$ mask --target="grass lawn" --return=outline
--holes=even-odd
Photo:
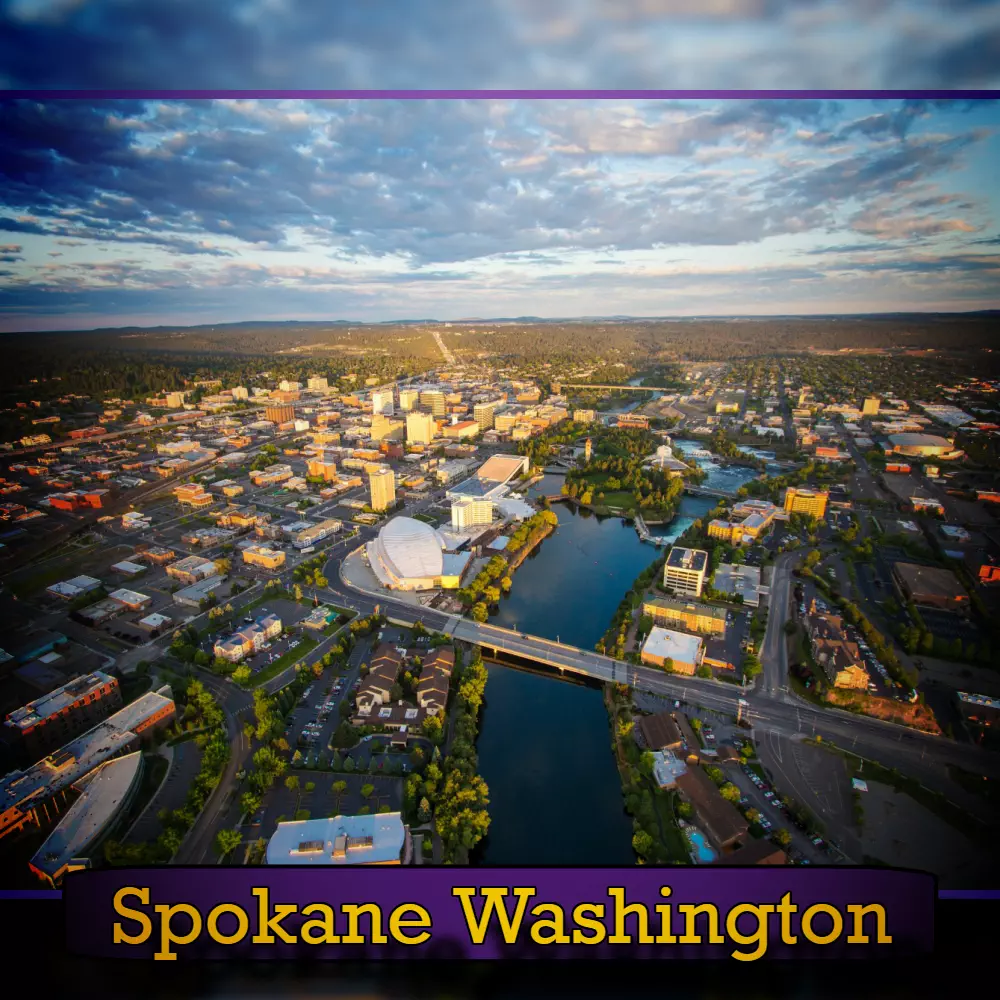
[[[79,575],[79,571],[71,566],[63,565],[38,572],[9,584],[9,588],[13,594],[19,598],[28,596],[46,588],[57,582]]]
[[[636,505],[634,496],[630,491],[616,491],[606,492],[603,500],[598,499],[596,492],[594,498],[597,503],[609,508],[628,510],[634,509]]]
[[[318,640],[305,636],[294,649],[288,651],[263,669],[252,676],[250,680],[249,687],[257,687],[277,676],[291,665],[303,659],[318,645]]]
[[[414,519],[428,524],[435,525],[438,523],[438,519],[421,512],[413,515]]]
[[[678,825],[673,806],[673,798],[671,794],[654,791],[653,798],[660,825],[662,835],[661,842],[671,861],[686,864],[690,864],[690,851],[684,834]]]

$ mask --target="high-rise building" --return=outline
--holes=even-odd
[[[307,383],[307,388],[312,391],[327,391],[329,388],[328,378],[324,376],[309,376]]]
[[[406,439],[409,444],[430,444],[434,439],[436,432],[436,424],[432,414],[421,411],[412,411],[407,413],[406,422]]]
[[[491,524],[493,520],[494,503],[490,500],[471,497],[466,497],[454,501],[451,508],[451,516],[452,526],[457,532],[471,527]]]
[[[371,398],[373,414],[381,414],[387,416],[391,416],[395,413],[394,402],[394,390],[390,387],[388,388],[374,391]]]
[[[409,411],[415,409],[419,402],[419,398],[420,394],[418,390],[408,388],[399,390],[399,403],[401,411]]]
[[[420,407],[431,413],[436,417],[444,417],[446,413],[446,403],[445,394],[439,390],[425,390],[420,393],[419,399]]]
[[[691,549],[675,546],[670,551],[664,569],[664,586],[671,589],[676,593],[697,597],[701,595],[709,564],[708,554],[705,550]]]
[[[592,409],[576,409],[573,413],[573,421],[579,423],[586,423],[593,422],[596,418],[596,411]]]
[[[820,519],[824,516],[829,496],[829,492],[791,487],[787,487],[784,502],[784,510],[788,513],[803,513]]]
[[[249,392],[247,388],[243,386],[236,386],[231,390],[233,399],[236,400],[247,400],[249,397]]]
[[[404,436],[404,421],[392,419],[382,414],[376,413],[373,418],[370,435],[371,441],[394,440],[402,440]]]
[[[880,409],[880,399],[877,397],[869,397],[864,400],[863,407],[862,416],[877,416]]]
[[[481,431],[485,431],[493,429],[494,425],[494,418],[496,402],[475,404],[473,414],[474,419]]]
[[[373,510],[378,511],[383,511],[395,504],[395,476],[392,470],[387,468],[379,468],[369,472],[370,503]]]
[[[286,403],[277,405],[267,405],[265,408],[265,419],[276,424],[286,423],[294,420],[295,416],[295,407]]]
[[[319,477],[326,481],[336,481],[338,477],[336,461],[331,456],[324,452],[314,458],[309,459],[307,463],[308,476],[313,477]]]
[[[279,382],[279,390],[285,392],[297,391],[302,388],[302,384],[297,381],[291,381],[286,379]]]

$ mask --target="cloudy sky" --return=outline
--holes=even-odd
[[[63,329],[267,319],[361,319],[613,315],[704,315],[1000,308],[1000,104],[968,101],[654,101],[606,100],[304,101],[46,100],[8,97],[0,109],[0,330]]]
[[[325,0],[0,0],[0,86],[74,88],[667,88],[671,89],[940,88],[1000,86],[1000,5],[994,0]]]

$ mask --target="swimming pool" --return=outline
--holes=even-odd
[[[716,852],[708,845],[704,835],[701,831],[694,828],[689,828],[687,832],[690,840],[694,848],[696,861],[699,863],[710,863],[716,859]]]

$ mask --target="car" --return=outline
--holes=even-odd
[[[815,837],[811,839],[811,843],[816,847],[820,849],[824,848],[826,846],[824,841],[819,837]]]
[[[264,810],[259,810],[253,817],[250,825],[254,827],[258,827],[262,825],[263,821],[265,815]]]

